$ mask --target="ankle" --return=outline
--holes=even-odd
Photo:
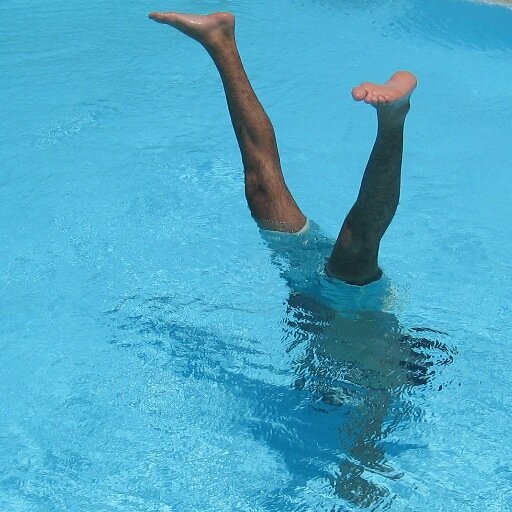
[[[216,55],[223,54],[236,47],[235,39],[233,34],[226,33],[219,31],[210,33],[201,43],[211,55]]]
[[[410,109],[410,105],[409,100],[400,105],[393,104],[389,105],[382,105],[377,108],[377,115],[379,126],[387,126],[391,127],[395,126],[399,127],[404,125],[406,117]]]

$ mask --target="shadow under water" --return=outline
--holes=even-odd
[[[448,335],[429,328],[404,328],[392,312],[396,299],[386,278],[363,287],[347,285],[324,275],[323,264],[333,244],[313,225],[309,232],[300,236],[261,232],[273,260],[289,289],[282,326],[282,338],[291,366],[286,371],[288,387],[258,377],[258,350],[249,343],[243,346],[223,334],[194,327],[180,320],[180,309],[173,297],[129,298],[107,313],[118,333],[111,342],[127,347],[136,346],[139,357],[147,357],[141,347],[150,345],[168,359],[173,372],[198,380],[214,380],[239,397],[241,406],[249,408],[237,418],[237,425],[247,428],[254,437],[282,456],[292,478],[276,495],[264,497],[272,510],[289,509],[292,504],[288,500],[300,489],[308,488],[312,479],[329,488],[334,498],[361,508],[372,509],[383,507],[394,498],[387,482],[399,480],[402,474],[393,467],[393,456],[402,451],[421,447],[396,441],[397,434],[411,421],[420,421],[423,413],[416,397],[426,389],[440,386],[432,381],[440,368],[452,362],[454,351],[446,342]],[[241,370],[239,361],[245,361],[246,368]]]

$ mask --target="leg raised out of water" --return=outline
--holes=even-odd
[[[399,202],[403,143],[403,134],[405,119],[410,107],[410,97],[417,84],[415,76],[406,71],[399,71],[392,76],[386,84],[382,85],[366,82],[354,88],[352,94],[354,100],[364,102],[376,108],[378,121],[377,135],[362,181],[357,199],[344,222],[326,267],[327,274],[353,284],[360,285],[367,284],[380,278],[381,274],[378,264],[378,256],[380,241],[394,216]]]
[[[282,172],[274,131],[270,121],[254,92],[246,74],[237,49],[234,32],[235,20],[232,14],[224,12],[202,15],[154,12],[148,16],[157,22],[169,25],[201,43],[211,56],[219,72],[223,85],[234,131],[238,142],[244,167],[245,185],[245,193],[251,213],[262,227],[279,231],[290,232],[299,231],[304,225],[306,220],[286,185]]]

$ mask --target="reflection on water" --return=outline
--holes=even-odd
[[[261,234],[289,290],[282,326],[282,342],[289,357],[288,369],[271,368],[277,377],[276,382],[262,376],[274,354],[262,354],[251,340],[244,344],[216,332],[200,329],[181,320],[180,308],[174,297],[128,298],[108,313],[120,335],[113,342],[127,347],[136,346],[139,357],[149,358],[152,350],[164,355],[168,370],[189,379],[214,381],[239,398],[240,409],[234,416],[238,429],[248,429],[254,437],[282,456],[292,478],[287,487],[264,499],[270,510],[292,509],[289,499],[300,489],[307,489],[313,481],[320,482],[336,500],[369,509],[380,508],[394,498],[389,483],[400,479],[402,474],[393,466],[393,456],[405,450],[423,448],[415,445],[397,442],[397,433],[411,421],[420,421],[424,413],[415,398],[425,389],[440,385],[432,380],[442,366],[452,362],[453,350],[443,342],[447,335],[428,328],[404,328],[392,311],[396,299],[386,278],[365,287],[353,287],[330,279],[322,273],[322,264],[332,245],[314,225],[308,234],[299,237],[265,232]],[[288,379],[288,385],[280,385],[282,374]]]

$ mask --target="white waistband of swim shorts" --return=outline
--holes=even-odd
[[[295,235],[300,235],[308,231],[310,227],[310,223],[308,218],[307,217],[304,225],[298,232],[292,233]]]
[[[310,222],[308,218],[307,217],[304,225],[299,231],[295,232],[291,232],[276,230],[264,228],[259,227],[264,231],[268,231],[268,232],[295,236],[303,234],[307,232],[310,228]]]

